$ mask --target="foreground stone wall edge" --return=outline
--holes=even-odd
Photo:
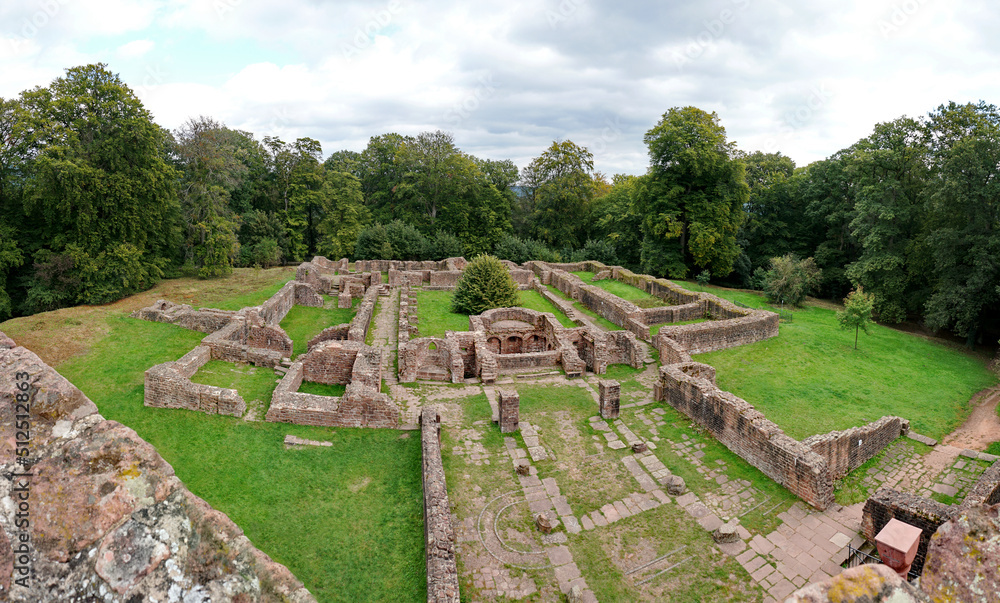
[[[445,476],[441,454],[440,436],[441,422],[437,409],[433,407],[424,407],[421,412],[420,421],[421,425],[425,537],[427,573],[427,603],[458,603],[460,599],[456,552],[456,536],[452,523]]]

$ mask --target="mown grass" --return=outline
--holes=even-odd
[[[552,285],[547,285],[547,288],[556,295],[572,303],[575,309],[589,317],[594,323],[606,330],[621,330],[621,327],[602,317],[588,308],[580,302],[571,298]]]
[[[306,353],[308,342],[326,328],[337,325],[351,322],[355,315],[359,299],[355,299],[351,308],[323,308],[299,306],[293,306],[280,324],[285,331],[293,341],[293,357]]]
[[[998,378],[987,370],[983,361],[956,348],[874,324],[870,335],[860,335],[858,349],[854,350],[854,332],[840,330],[833,309],[809,305],[794,311],[794,322],[781,324],[779,337],[753,344],[696,356],[696,360],[716,366],[718,386],[747,400],[794,438],[801,439],[811,435],[858,426],[887,415],[896,415],[909,419],[914,431],[938,439],[960,425],[970,411],[968,402],[973,394],[996,383]],[[719,296],[757,307],[767,307],[764,297],[746,292],[706,288]]]
[[[443,338],[447,331],[469,331],[469,316],[451,311],[452,291],[425,291],[421,290],[416,292],[418,316],[419,337],[436,337]],[[564,327],[571,328],[577,326],[566,315],[535,291],[520,291],[521,306],[533,310],[552,313]]]
[[[261,417],[268,409],[276,383],[277,378],[273,369],[258,367],[251,365],[242,365],[219,360],[210,360],[191,378],[192,382],[236,390],[249,406],[255,401],[259,403],[258,408]]]
[[[568,544],[575,561],[599,601],[627,601],[650,600],[687,602],[762,601],[764,593],[734,558],[724,554],[716,548],[709,532],[703,529],[676,505],[667,504],[646,512],[620,520],[608,527],[584,532],[573,537]],[[624,573],[652,560],[671,553],[669,558],[657,564],[649,571],[643,570],[629,577]],[[681,564],[641,586],[637,583],[676,563]],[[639,557],[634,552],[638,551],[650,551]]]
[[[83,353],[56,368],[90,397],[105,417],[124,423],[157,448],[189,489],[236,522],[256,546],[297,575],[320,601],[353,601],[362,600],[419,601],[426,598],[419,437],[400,438],[399,431],[332,429],[257,422],[187,411],[143,407],[143,372],[152,365],[179,358],[196,345],[205,335],[174,326],[100,313],[99,320],[107,322],[107,335]],[[334,442],[333,447],[284,450],[283,441],[285,434]]]
[[[322,396],[337,397],[342,397],[346,391],[346,385],[338,384],[326,384],[304,381],[303,380],[297,392]]]
[[[591,281],[595,273],[583,271],[572,273],[578,276],[586,283],[603,289],[623,299],[630,301],[643,308],[668,306],[670,303],[648,293],[631,285],[612,279],[604,279],[596,281]]]

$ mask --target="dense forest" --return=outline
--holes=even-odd
[[[209,117],[194,117],[173,133],[157,125],[132,91],[102,63],[69,69],[64,77],[0,102],[0,320],[73,305],[108,303],[175,276],[224,277],[240,266],[269,266],[319,255],[357,259],[435,259],[488,252],[512,261],[593,259],[673,278],[693,277],[733,286],[762,289],[769,273],[812,257],[814,294],[838,300],[859,286],[874,295],[876,315],[882,322],[919,321],[933,329],[947,329],[975,343],[1000,332],[1000,111],[992,105],[946,103],[924,116],[877,124],[867,137],[821,161],[800,168],[780,153],[744,152],[728,139],[717,115],[692,107],[669,109],[644,137],[651,163],[643,176],[606,176],[594,170],[593,154],[570,141],[556,141],[522,170],[511,161],[483,159],[460,151],[450,134],[439,131],[410,136],[388,133],[372,137],[363,152],[338,150],[325,158],[320,143],[308,137],[289,142],[229,128]]]

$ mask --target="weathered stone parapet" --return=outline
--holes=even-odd
[[[379,294],[379,286],[369,287],[358,306],[355,316],[350,325],[348,338],[352,341],[364,342],[366,338],[374,312],[375,305]]]
[[[422,451],[422,473],[424,501],[425,544],[427,572],[427,603],[458,603],[460,599],[456,554],[456,536],[451,520],[451,511],[448,499],[446,479],[441,456],[440,433],[440,417],[435,407],[424,407],[420,415]]]
[[[515,390],[504,390],[502,389],[497,391],[498,396],[499,416],[499,424],[501,433],[512,433],[518,431],[519,417],[519,393]]]
[[[84,394],[34,354],[0,333],[0,408],[13,410],[15,385],[26,381],[31,404],[31,455],[36,462],[31,469],[31,554],[34,571],[28,587],[10,584],[11,564],[0,582],[6,586],[0,598],[18,603],[46,601],[164,601],[195,584],[205,599],[260,601],[270,597],[297,603],[316,601],[287,569],[253,547],[236,524],[188,491],[168,463],[130,428],[102,417]],[[14,506],[5,505],[0,520],[0,543],[18,542],[19,532],[14,523]],[[11,454],[0,457],[0,473],[24,472]],[[0,433],[14,434],[14,412],[0,412]],[[228,552],[222,559],[202,553],[222,547]],[[270,584],[270,593],[263,593],[262,584]]]
[[[832,478],[836,480],[846,475],[877,454],[901,435],[909,431],[909,422],[899,417],[887,416],[872,423],[842,431],[834,431],[826,434],[810,436],[801,442],[826,459]]]
[[[867,500],[863,510],[862,523],[862,533],[869,542],[874,543],[875,537],[892,518],[922,529],[918,552],[910,570],[920,574],[926,558],[927,546],[931,537],[943,523],[954,517],[959,512],[960,507],[947,505],[915,495],[884,488],[879,490]]]
[[[618,419],[620,410],[620,382],[613,380],[601,380],[599,383],[599,408],[600,416],[607,420]]]

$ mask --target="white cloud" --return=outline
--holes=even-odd
[[[139,58],[149,53],[155,47],[155,43],[151,40],[145,39],[140,40],[135,40],[119,47],[115,53],[120,57],[130,59],[135,58]]]

